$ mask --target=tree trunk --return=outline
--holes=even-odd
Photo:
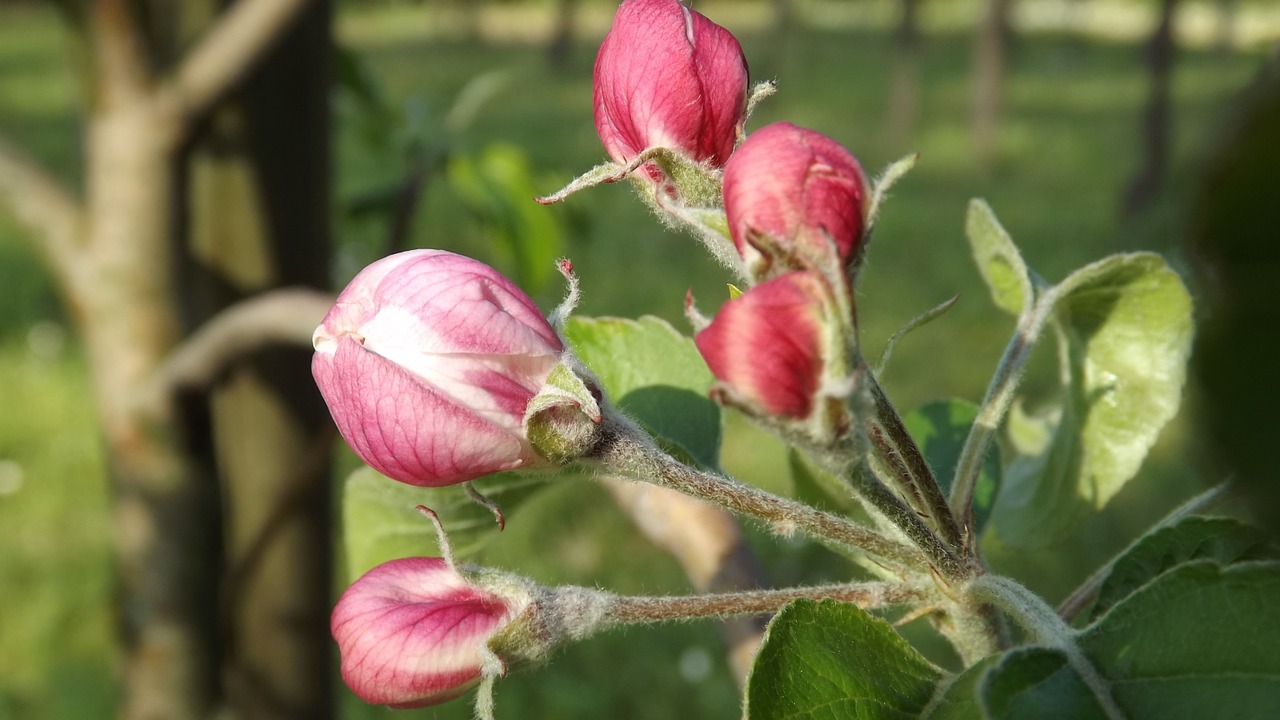
[[[27,221],[42,237],[85,347],[112,480],[117,552],[124,694],[120,716],[129,720],[208,719],[230,702],[234,717],[324,718],[330,715],[327,621],[330,589],[325,435],[327,416],[311,383],[306,352],[264,354],[226,373],[227,381],[209,399],[199,392],[179,395],[167,372],[184,335],[229,301],[282,284],[323,285],[327,280],[328,7],[321,3],[244,93],[241,129],[250,149],[243,176],[257,181],[211,203],[197,172],[186,173],[192,125],[231,86],[301,9],[306,0],[240,0],[219,16],[207,12],[197,48],[183,54],[169,5],[145,0],[96,0],[68,8],[85,39],[88,82],[83,206],[24,158],[0,146],[0,197],[30,211]],[[200,233],[198,228],[243,229],[232,218],[256,217],[260,232],[247,238],[238,232]],[[215,297],[205,291],[219,283],[232,291]],[[227,260],[225,267],[204,267],[209,257]],[[230,573],[223,584],[224,536]],[[209,244],[185,244],[187,234]],[[198,274],[217,283],[193,282]]]
[[[974,47],[972,78],[971,123],[972,140],[976,161],[983,166],[990,166],[996,155],[1010,40],[1012,35],[1010,17],[1013,0],[989,0],[986,12],[979,27]]]
[[[1177,1],[1173,0],[1161,0],[1159,20],[1147,44],[1146,53],[1150,82],[1147,103],[1141,115],[1142,154],[1140,167],[1131,181],[1126,192],[1123,205],[1124,212],[1129,215],[1136,214],[1148,206],[1158,194],[1164,180],[1171,143],[1171,79],[1176,50],[1173,29]]]

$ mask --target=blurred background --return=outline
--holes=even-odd
[[[616,3],[611,0],[337,0],[307,4],[272,50],[246,68],[246,83],[201,94],[189,55],[239,2],[0,0],[0,720],[148,716],[125,698],[144,680],[149,616],[175,611],[205,658],[180,678],[192,717],[385,717],[392,711],[364,706],[338,683],[324,616],[347,578],[335,509],[351,457],[336,450],[301,352],[271,345],[176,387],[176,409],[152,416],[113,394],[224,308],[277,287],[339,288],[366,263],[399,248],[436,247],[476,256],[512,276],[548,309],[563,292],[551,260],[568,255],[582,278],[584,315],[659,315],[679,326],[686,288],[714,309],[730,279],[690,238],[663,229],[624,186],[598,186],[549,209],[530,202],[605,159],[591,116],[591,65]],[[754,80],[777,79],[779,92],[760,106],[747,129],[784,119],[830,134],[852,150],[870,175],[911,151],[921,158],[884,207],[858,291],[858,313],[868,358],[909,319],[958,294],[950,313],[902,341],[882,380],[902,410],[943,397],[979,400],[1014,323],[991,305],[962,237],[967,200],[985,197],[1037,272],[1050,281],[1108,253],[1154,249],[1184,275],[1206,323],[1198,381],[1136,480],[1073,538],[1071,550],[989,548],[993,563],[1056,602],[1145,526],[1200,489],[1229,475],[1263,480],[1253,508],[1268,523],[1274,494],[1261,457],[1276,423],[1266,421],[1277,298],[1268,271],[1278,266],[1280,5],[1266,0],[704,0],[694,6],[741,39]],[[497,717],[737,717],[739,698],[713,625],[617,632],[566,650],[550,667],[517,673],[497,686]],[[595,484],[568,481],[522,507],[484,559],[543,580],[650,593],[689,589],[676,563],[642,538]],[[141,139],[157,176],[146,231],[155,242],[129,254],[132,200],[127,133],[113,135],[134,102],[152,103],[158,144]],[[839,577],[849,569],[838,557],[748,527],[749,540],[774,585]],[[728,415],[724,466],[745,479],[785,493],[792,483],[782,448]],[[259,627],[292,629],[307,641],[287,653],[253,649]],[[193,79],[188,112],[170,115],[161,92],[170,78]],[[469,717],[466,700],[397,717]],[[277,416],[298,426],[285,435],[264,434],[254,423]],[[1033,367],[1027,392],[1044,395],[1051,371]],[[157,316],[114,326],[140,300]],[[261,666],[311,667],[310,675],[277,678]],[[166,556],[141,547],[164,540],[170,524],[177,539]],[[155,469],[173,460],[187,469],[171,482]],[[167,601],[154,576],[186,589]],[[283,587],[261,590],[255,572]],[[289,550],[261,550],[284,536]],[[134,274],[129,261],[157,265]]]

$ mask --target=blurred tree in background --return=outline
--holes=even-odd
[[[329,8],[324,2],[167,3],[124,0],[65,1],[59,5],[74,30],[85,70],[83,191],[64,187],[31,156],[9,143],[0,144],[0,197],[33,234],[58,285],[85,348],[112,481],[119,586],[118,615],[124,646],[124,718],[197,718],[226,706],[239,717],[325,717],[330,713],[326,631],[330,582],[325,415],[308,377],[308,353],[272,347],[299,334],[297,310],[307,310],[308,294],[261,296],[273,288],[294,285],[323,287],[329,279]],[[252,312],[222,313],[243,299],[266,297]]]

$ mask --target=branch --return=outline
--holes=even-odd
[[[228,8],[198,44],[188,52],[173,75],[161,86],[160,93],[181,116],[188,118],[200,115],[237,83],[280,38],[290,25],[309,4],[309,0],[238,0]]]
[[[672,490],[653,485],[606,477],[602,481],[617,503],[649,540],[672,555],[683,568],[693,587],[700,592],[730,592],[756,589],[762,585],[763,573],[753,553],[747,545],[737,522],[730,513],[716,506]],[[730,665],[739,684],[743,684],[763,636],[764,624],[754,617],[726,619],[724,627],[724,638],[729,647]]]
[[[79,202],[66,187],[35,159],[0,136],[0,207],[7,207],[18,221],[38,237],[38,248],[44,255],[50,267],[68,291],[74,291],[71,281],[77,266],[83,219],[83,212]]]
[[[184,389],[201,389],[210,386],[234,362],[260,349],[279,344],[310,346],[313,331],[333,304],[333,296],[316,290],[300,288],[287,288],[264,293],[230,306],[209,320],[175,349],[158,369],[147,399],[161,401]]]

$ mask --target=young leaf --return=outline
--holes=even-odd
[[[1023,647],[1006,652],[998,663],[992,666],[982,678],[979,691],[985,717],[991,720],[1017,720],[1021,718],[1036,718],[1042,720],[1090,720],[1107,717],[1097,698],[1069,663],[1066,654],[1060,650],[1042,647]]]
[[[1008,234],[999,223],[989,205],[984,200],[972,199],[969,205],[966,221],[966,233],[975,262],[992,295],[993,302],[1001,309],[1016,316],[1021,316],[1033,300],[1033,290],[1029,272],[1021,255]]]
[[[1021,548],[1041,547],[1059,541],[1089,508],[1100,509],[1134,476],[1162,427],[1175,415],[1181,399],[1192,330],[1191,299],[1180,279],[1157,254],[1141,253],[1111,257],[1078,270],[1043,296],[1054,301],[1054,317],[1060,328],[1065,398],[1052,440],[1043,455],[1010,462],[995,512],[996,531],[1002,541]]]
[[[449,537],[456,559],[461,562],[475,557],[500,530],[492,512],[469,498],[462,486],[432,488],[416,487],[394,481],[366,466],[355,471],[346,479],[342,506],[344,543],[348,570],[354,578],[381,563],[395,558],[421,556],[439,556],[436,532],[431,522],[415,508],[423,504],[437,513]],[[476,489],[498,505],[508,516],[522,502],[547,483],[554,476],[539,474],[500,473],[474,481]]]
[[[1224,568],[1212,560],[1198,560],[1167,571],[1120,601],[1079,637],[1080,646],[1111,685],[1113,698],[1127,717],[1172,720],[1200,720],[1204,718],[1280,718],[1280,576],[1280,564],[1273,562],[1238,563]]]
[[[745,717],[751,720],[859,718],[863,720],[904,720],[917,717],[929,701],[942,674],[906,642],[889,624],[848,603],[799,601],[787,606],[772,620],[749,679]]]
[[[1245,561],[1277,558],[1277,552],[1261,531],[1229,518],[1192,516],[1151,533],[1143,538],[1116,561],[1100,589],[1092,611],[1092,618],[1097,619],[1118,602],[1162,573],[1182,563],[1203,559],[1213,560],[1223,565]]]
[[[902,418],[907,430],[917,443],[938,480],[944,494],[949,493],[963,445],[978,412],[978,406],[970,401],[953,399],[929,403],[914,410]],[[977,528],[983,527],[994,503],[999,485],[1001,471],[998,454],[992,450],[985,459],[974,491],[974,510]]]
[[[720,409],[706,397],[714,379],[691,339],[682,335],[663,319],[648,316],[635,320],[608,318],[571,318],[565,331],[577,354],[600,379],[612,401],[662,442],[705,468],[717,469],[721,438]]]

